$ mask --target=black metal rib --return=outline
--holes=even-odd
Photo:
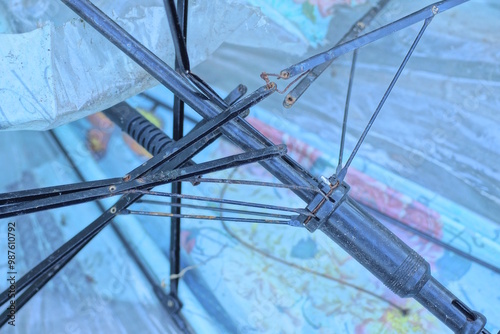
[[[260,219],[256,218],[236,217],[226,217],[209,215],[189,214],[177,214],[162,212],[158,212],[138,210],[134,210],[126,209],[119,214],[126,215],[130,214],[135,215],[141,215],[161,217],[166,217],[171,218],[175,216],[178,218],[187,219],[207,220],[212,221],[223,221],[221,220],[236,222],[252,223],[271,224],[288,225],[289,219]]]
[[[225,111],[206,121],[204,124],[190,132],[187,136],[181,138],[177,143],[181,147],[170,157],[173,157],[179,153],[184,149],[197,142],[202,141],[210,136],[210,134],[231,120],[238,116],[263,99],[267,97],[275,91],[277,87],[269,88],[267,86],[263,86],[230,107]],[[142,165],[133,170],[128,174],[129,179],[133,180],[139,177],[148,171],[156,167],[165,161],[168,158],[164,156],[155,156]]]
[[[225,101],[226,105],[230,106],[236,102],[247,93],[247,88],[245,85],[241,84],[234,89],[224,98],[224,103]]]
[[[292,168],[281,172],[276,168],[282,166],[282,161],[278,159],[279,163],[271,164],[265,164],[265,167],[269,168],[273,172],[275,172],[284,183],[287,178],[297,178],[297,181],[304,181],[308,182],[307,178],[310,176],[308,175],[304,178],[297,175],[298,170],[294,169],[294,167],[286,157],[283,161],[287,163],[284,165]],[[257,148],[259,144],[256,140],[258,141],[259,136],[251,136],[251,130],[241,136],[234,132],[235,129],[228,126],[225,131],[229,136],[236,140],[235,141],[242,146],[247,145],[251,145],[256,144]],[[352,254],[357,255],[357,259],[363,264],[362,256],[368,255],[367,252],[362,252],[355,254],[355,250],[353,247],[349,247],[349,244],[340,244]],[[213,109],[209,104],[205,104],[206,108],[199,109],[199,110],[195,108],[195,110],[201,113],[204,117],[211,116],[211,112],[217,112],[217,108]],[[336,240],[336,235],[330,232],[336,230],[333,219],[329,219],[328,222],[329,227],[332,227],[332,231],[323,229],[322,228],[323,232],[327,233],[332,239]],[[344,207],[343,205],[344,210],[349,211],[349,213],[356,212],[357,208],[354,202],[350,201]],[[421,294],[421,298],[420,301],[426,306],[430,306],[432,301],[428,297],[431,295],[425,295]],[[433,280],[431,285],[425,290],[425,294],[426,293],[435,288],[440,288],[435,280]],[[462,310],[452,309],[453,315],[460,317],[461,321],[464,315],[465,314],[459,312]],[[368,263],[363,263],[368,267],[372,269],[376,267],[370,263],[378,263],[377,262],[378,259],[371,257],[372,262]],[[300,196],[305,199],[310,200],[312,194],[300,193]],[[446,314],[439,313],[439,318],[444,321]],[[446,304],[448,300],[444,302],[438,301],[442,304],[447,307],[450,305]],[[440,3],[440,4],[445,3],[449,4],[455,2],[452,0],[449,1]],[[368,219],[369,217],[362,212],[363,219]],[[477,322],[479,326],[484,319],[482,318]],[[388,235],[386,237],[391,237],[390,233],[386,231],[383,232]],[[372,221],[370,221],[369,224],[375,224],[374,227],[379,227]],[[193,104],[197,104],[199,101],[193,101]],[[397,239],[393,239],[395,243],[398,242]],[[68,0],[68,2],[77,1],[75,0]],[[183,87],[179,90],[183,91],[185,87]],[[378,277],[382,279],[379,274]],[[454,329],[456,327],[450,326]],[[295,183],[294,181],[289,183]],[[361,219],[360,222],[364,222]],[[388,280],[384,280],[385,283]],[[312,181],[315,182],[314,178]]]
[[[129,181],[121,181],[112,185],[85,190],[78,192],[72,192],[56,196],[52,196],[45,198],[0,207],[0,218],[9,217],[15,215],[23,214],[76,204],[116,195],[133,188],[146,186],[143,180],[136,179]],[[167,152],[162,157],[164,161],[164,168],[169,171],[183,164],[190,159],[207,145],[218,133],[212,132],[206,136],[204,141],[196,141],[188,147],[180,149],[185,146],[176,144],[170,147],[178,149],[173,152]],[[168,182],[161,181],[163,177],[160,174],[155,181],[148,179],[157,185]]]
[[[74,193],[96,188],[109,186],[121,182],[122,178],[110,178],[101,180],[84,182],[48,187],[18,191],[0,194],[0,205],[10,205],[27,201],[30,201],[59,196],[66,194]],[[0,210],[8,207],[0,207]]]
[[[186,76],[207,98],[221,108],[225,108],[227,105],[221,97],[204,81],[198,76],[195,74],[191,72],[190,72],[186,74]]]
[[[275,145],[277,146],[268,147],[260,150],[250,151],[222,158],[197,164],[198,165],[189,166],[172,170],[150,174],[137,181],[137,185],[132,186],[119,185],[116,190],[121,192],[123,187],[123,192],[133,189],[142,189],[164,184],[183,180],[202,175],[248,164],[274,158],[282,155],[286,153],[286,145]],[[128,183],[134,183],[133,180]]]
[[[24,275],[16,282],[17,294],[31,283],[36,280],[38,284],[33,284],[23,293],[29,298],[23,299],[25,303],[47,282],[45,278],[48,273],[57,265],[61,264],[65,258],[69,261],[76,254],[76,250],[80,250],[85,245],[107,225],[115,215],[108,210],[104,213],[92,223],[86,227],[48,257]],[[139,196],[132,194],[128,194],[120,199],[114,206],[117,211],[127,207],[133,199],[135,197],[139,198]],[[0,304],[3,304],[9,300],[9,294],[7,289],[0,296]],[[0,317],[0,324],[4,324],[7,320],[7,316],[3,313]],[[21,303],[19,295],[16,305],[18,311],[24,304]],[[60,265],[56,270],[63,267]]]
[[[187,24],[187,20],[185,20],[184,13],[178,13],[175,5],[174,0],[164,0],[164,5],[168,20],[170,30],[172,37],[175,50],[176,57],[176,64],[180,71],[186,74],[190,69],[189,59],[186,45],[185,30],[181,28],[181,24],[179,21],[179,17],[183,17],[184,24]],[[186,2],[186,6],[182,6],[181,9],[185,9],[187,13],[187,0]]]
[[[19,292],[36,279],[37,281],[25,292],[28,299],[20,299],[26,303],[39,289],[45,285],[48,280],[52,275],[46,276],[54,270],[58,271],[65,258],[76,250],[81,248],[85,245],[107,225],[115,215],[126,208],[141,196],[141,192],[134,194],[127,194],[120,199],[115,206],[105,212],[96,220],[85,228],[38,265],[21,278],[17,283],[17,288]],[[171,171],[172,162],[167,163],[164,168],[170,171],[163,175],[161,173],[145,176],[143,180],[137,181],[144,185],[145,189],[153,186],[162,179],[171,179],[171,181],[175,181],[201,174],[217,171],[259,161],[263,159],[269,159],[283,154],[287,151],[283,145],[278,146],[272,147],[257,151],[244,153],[177,170]],[[0,303],[5,303],[8,299],[8,291],[6,290],[0,296]],[[7,314],[4,318],[0,318],[0,327],[3,320],[7,321]],[[184,161],[175,162],[179,164],[185,163],[188,159],[187,157]],[[132,189],[143,187],[133,186]],[[72,258],[71,255],[68,260]]]

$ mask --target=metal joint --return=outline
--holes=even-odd
[[[299,216],[299,219],[306,228],[306,229],[312,233],[324,224],[345,199],[350,189],[349,185],[343,182],[335,185],[323,183],[321,189],[322,193],[318,193],[309,204],[306,209],[314,215],[314,217],[302,215]]]
[[[179,313],[183,306],[182,302],[180,300],[177,295],[171,293],[167,294],[165,292],[160,286],[155,286],[156,294],[160,301],[166,308],[167,312],[170,314],[175,314]]]

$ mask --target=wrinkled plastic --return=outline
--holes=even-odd
[[[51,0],[40,1],[22,0],[5,4],[8,34],[0,34],[0,78],[0,130],[43,130],[50,129],[107,108],[159,83],[87,24],[61,3]],[[191,1],[189,9],[188,50],[193,67],[206,59],[226,40],[259,47],[278,48],[301,45],[289,50],[305,50],[306,44],[295,36],[268,20],[258,8],[247,5],[242,1]],[[148,48],[169,64],[173,64],[174,50],[162,1],[158,0],[120,2],[101,0],[94,3]]]

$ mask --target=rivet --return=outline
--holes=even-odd
[[[283,71],[280,73],[280,77],[284,79],[288,79],[290,75],[290,72],[286,71]]]

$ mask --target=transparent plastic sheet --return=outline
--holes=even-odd
[[[429,33],[417,50],[416,56],[409,65],[407,78],[401,80],[376,123],[357,160],[362,162],[353,166],[370,175],[374,164],[382,165],[387,178],[382,180],[386,185],[397,186],[396,178],[385,170],[389,170],[404,177],[401,183],[404,190],[408,189],[409,180],[414,180],[435,191],[483,214],[497,217],[498,207],[485,200],[478,191],[498,199],[498,136],[495,131],[498,123],[498,70],[498,54],[495,31],[495,6],[493,1],[484,1],[472,12],[470,4],[454,16],[455,24],[441,17],[433,22]],[[308,142],[331,155],[333,163],[338,149],[329,145],[338,140],[349,59],[345,57],[318,81],[292,110],[280,109],[282,96],[277,96],[266,105],[263,119],[287,131],[286,138],[313,138]],[[370,50],[361,50],[355,86],[359,94],[353,101],[349,143],[351,148],[383,92],[385,81],[389,80],[418,27],[414,27],[405,34],[396,35],[387,41],[371,46]],[[197,72],[209,82],[232,89],[238,82],[262,84],[258,75],[263,70],[277,70],[304,57],[292,59],[283,52],[284,58],[271,51],[253,50],[225,45],[214,58],[214,62],[207,62],[203,71]],[[457,277],[467,271],[468,277],[450,283],[465,286],[467,293],[475,293],[478,282],[471,279],[477,268],[468,269],[466,261],[447,258],[442,258],[456,265],[448,271],[455,271]],[[457,210],[457,205],[449,208],[458,228],[470,230],[471,225],[477,225],[477,221]],[[278,327],[282,320],[277,321],[276,312],[268,312],[270,306],[255,302],[255,309],[265,314],[263,326]],[[498,240],[498,228],[488,235],[474,234],[469,245],[479,248],[482,241]],[[414,197],[430,206],[437,205],[436,194],[428,193],[432,196]],[[267,272],[263,261],[253,261],[257,275]],[[313,312],[315,323],[331,321],[331,317],[323,317]],[[399,6],[399,13],[393,6],[391,19],[404,14]],[[331,286],[332,296],[340,295],[338,287]],[[475,81],[470,73],[482,75],[483,81]],[[210,263],[204,277],[216,277],[208,269],[213,267]],[[294,243],[302,249],[304,244],[298,236]],[[467,13],[475,12],[476,19],[468,21]],[[220,260],[221,266],[227,266],[228,256]],[[288,238],[281,238],[288,243],[279,243],[280,248],[291,243]],[[445,272],[440,279],[453,281]],[[310,311],[314,305],[305,303],[304,309]],[[483,69],[489,76],[469,69]],[[358,192],[372,193],[357,185]],[[480,61],[483,65],[474,68],[474,60]],[[249,287],[255,285],[238,282],[240,286]],[[498,316],[488,320],[496,325]],[[450,44],[441,42],[444,34]],[[359,304],[358,295],[350,297]],[[276,281],[276,286],[282,286],[282,279]],[[204,75],[209,71],[214,71],[214,76]],[[476,21],[477,26],[464,28]],[[468,246],[461,235],[459,241]],[[385,22],[375,22],[374,28]],[[245,298],[242,305],[251,304]],[[288,289],[282,289],[283,293],[290,294]],[[319,300],[324,296],[318,294],[315,298]],[[371,332],[368,326],[362,332]],[[294,130],[289,123],[298,125]],[[363,281],[362,286],[372,286]],[[420,8],[422,3],[412,5]],[[341,33],[345,29],[335,28]],[[447,63],[443,59],[456,61]],[[323,248],[331,244],[324,242]],[[290,123],[282,122],[285,117]],[[459,239],[453,235],[450,240]],[[426,247],[418,240],[420,247]],[[312,238],[320,238],[315,233]],[[472,92],[474,96],[464,95]]]
[[[0,78],[0,130],[43,130],[56,127],[104,109],[157,84],[152,77],[60,2],[49,0],[42,1],[22,0],[3,3],[6,22],[2,22],[7,33],[0,35]],[[192,68],[203,61],[220,46],[223,41],[230,38],[234,42],[251,43],[260,41],[254,46],[272,48],[285,45],[300,45],[294,50],[303,50],[308,46],[294,35],[268,20],[258,8],[246,5],[244,1],[217,0],[213,1],[191,1],[189,10],[188,45]],[[93,3],[167,63],[173,65],[174,51],[163,4],[160,0],[114,2],[103,0]]]

